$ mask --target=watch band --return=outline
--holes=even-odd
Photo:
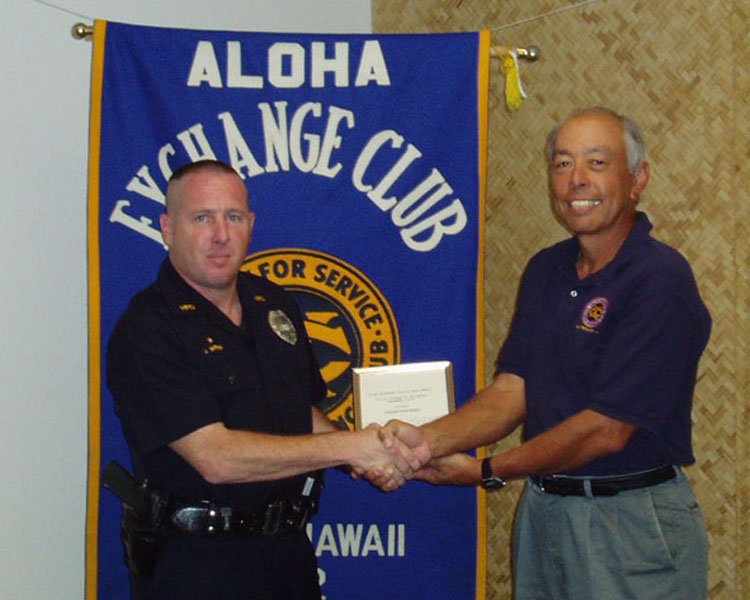
[[[492,471],[491,464],[491,457],[487,457],[482,460],[481,465],[481,471],[482,477],[481,486],[486,490],[494,490],[502,488],[506,485],[505,479],[495,476]]]

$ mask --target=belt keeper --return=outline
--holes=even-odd
[[[231,507],[222,507],[220,511],[223,522],[223,530],[227,533],[231,527],[231,523],[232,511]]]
[[[291,505],[291,511],[285,520],[285,525],[289,528],[298,531],[302,531],[306,524],[310,515],[314,508],[313,502],[306,497],[304,498],[295,500]]]
[[[262,531],[262,535],[269,536],[277,534],[280,526],[283,509],[283,502],[278,500],[270,504],[269,504],[265,513],[265,517]]]

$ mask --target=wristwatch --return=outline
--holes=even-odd
[[[487,457],[482,460],[481,467],[481,472],[482,476],[481,487],[489,491],[500,489],[506,485],[506,480],[502,478],[498,477],[493,474],[490,462],[492,457]]]

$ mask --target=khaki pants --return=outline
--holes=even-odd
[[[645,488],[621,492],[614,496],[560,496],[546,493],[530,480],[521,500],[515,522],[513,555],[515,600],[614,600],[625,599],[648,600],[701,600],[707,598],[708,540],[704,521],[691,486],[684,474],[678,469],[677,477],[669,481]]]

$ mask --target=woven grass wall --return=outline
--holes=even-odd
[[[695,0],[655,2],[628,0],[603,0],[585,3],[557,0],[372,0],[374,31],[408,33],[493,30],[493,43],[520,46],[536,44],[543,50],[540,62],[521,62],[521,77],[529,96],[518,113],[505,109],[499,60],[492,63],[490,106],[485,303],[486,373],[491,373],[495,354],[506,333],[521,271],[533,253],[567,235],[550,213],[543,148],[549,128],[576,108],[603,104],[634,118],[644,128],[653,177],[640,204],[655,224],[655,236],[679,249],[690,261],[714,321],[712,337],[700,367],[694,410],[694,446],[698,463],[686,470],[695,486],[707,520],[711,545],[709,584],[712,599],[750,598],[750,364],[748,353],[750,334],[750,79],[750,3],[746,0]],[[510,529],[521,484],[516,482],[488,499],[488,599],[510,599]],[[518,443],[516,438],[498,444],[498,450]]]

